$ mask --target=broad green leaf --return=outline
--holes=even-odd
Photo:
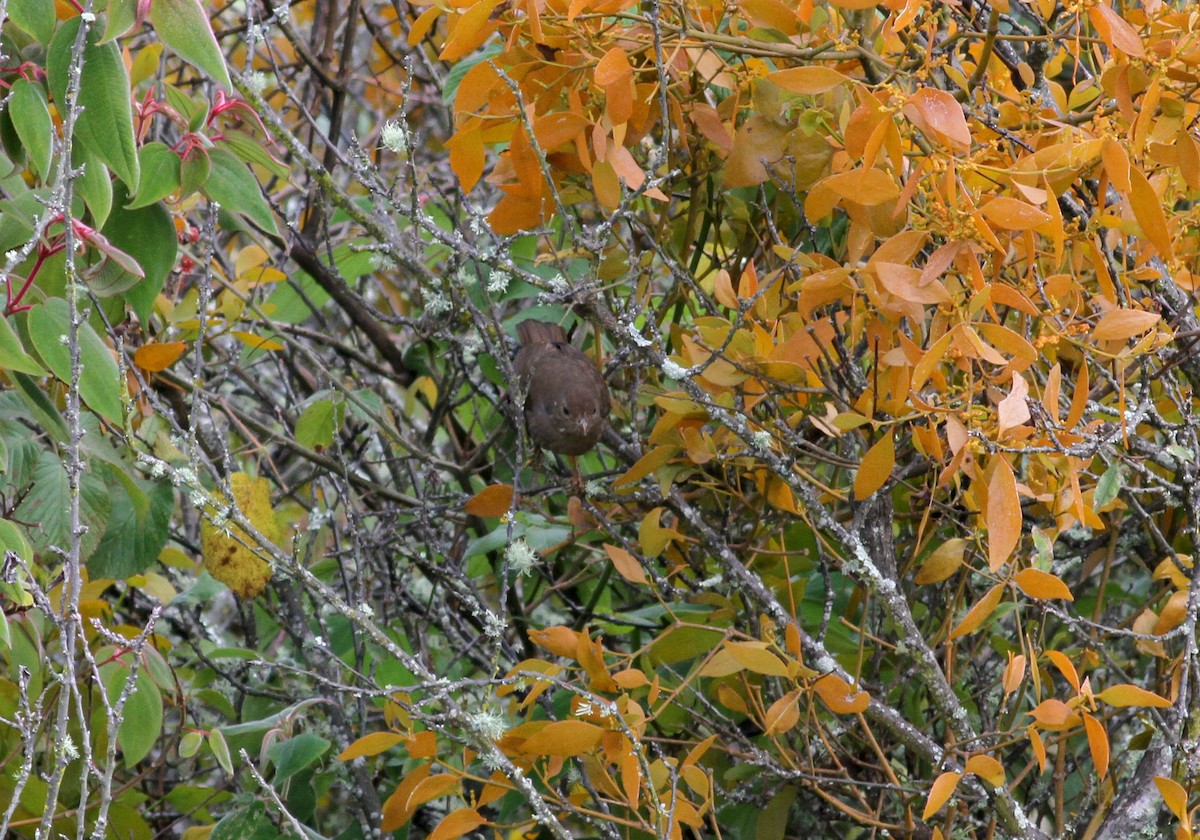
[[[150,8],[150,20],[163,43],[186,61],[204,72],[212,79],[228,90],[233,89],[224,59],[210,25],[208,13],[198,0],[154,0]]]
[[[36,523],[36,527],[26,530],[26,536],[37,554],[46,554],[52,547],[65,548],[71,544],[70,495],[66,471],[58,455],[48,450],[43,450],[35,463],[28,491],[11,517],[14,522]],[[83,473],[80,486],[81,520],[88,528],[81,538],[81,557],[88,558],[98,545],[111,511],[107,486],[90,473]]]
[[[163,143],[153,142],[144,145],[139,152],[139,156],[142,174],[137,193],[126,206],[126,209],[136,209],[153,204],[180,189],[180,157]]]
[[[6,7],[9,16],[18,27],[33,37],[41,44],[47,43],[53,38],[56,21],[55,5],[53,0],[9,0]]]
[[[218,147],[226,147],[231,151],[241,160],[249,164],[261,165],[277,178],[286,179],[291,173],[287,166],[273,158],[267,151],[261,140],[238,131],[233,131],[228,133],[217,142]]]
[[[261,229],[272,234],[277,233],[273,214],[262,195],[259,185],[248,167],[229,151],[218,147],[208,150],[212,168],[203,190],[208,197],[221,205],[227,211],[244,216]]]
[[[75,124],[75,138],[102,160],[132,191],[137,189],[140,173],[133,128],[129,79],[116,43],[98,44],[101,36],[97,29],[89,29],[86,36],[79,86],[78,104],[84,109]],[[47,64],[47,76],[54,100],[60,111],[65,111],[66,93],[74,41],[82,22],[81,16],[64,21],[49,45]]]
[[[330,747],[329,741],[313,734],[304,733],[285,741],[272,745],[267,751],[268,757],[276,764],[275,783],[279,784],[291,778],[297,773],[317,761]]]
[[[167,104],[181,115],[187,123],[189,131],[195,131],[203,125],[208,115],[209,105],[207,101],[198,97],[194,98],[175,86],[169,85],[163,85]]]
[[[211,160],[206,149],[196,147],[188,151],[181,160],[179,177],[180,181],[179,190],[180,201],[200,189],[207,183],[211,170]]]
[[[21,372],[37,377],[44,376],[46,372],[36,360],[25,352],[20,339],[14,331],[6,318],[0,316],[0,369]]]
[[[33,167],[44,183],[51,179],[51,170],[54,129],[42,86],[19,77],[12,85],[8,103],[14,126]]]
[[[306,407],[297,422],[295,432],[297,443],[310,449],[327,448],[332,447],[334,435],[344,421],[345,411],[344,403],[326,399],[322,399],[314,402]]]
[[[82,175],[74,181],[76,192],[82,198],[92,217],[92,226],[102,229],[108,218],[112,207],[113,197],[113,187],[108,168],[82,144],[75,144],[73,151],[73,164],[83,169]]]
[[[1104,472],[1097,483],[1093,501],[1093,508],[1100,511],[1117,498],[1123,488],[1123,472],[1120,464],[1113,464]]]
[[[101,44],[115,40],[128,32],[136,24],[136,0],[108,0],[106,10],[106,23]]]
[[[140,513],[122,483],[114,481],[110,484],[111,514],[99,545],[88,561],[87,567],[91,579],[124,579],[145,571],[157,558],[167,539],[170,518],[175,509],[173,488],[169,482],[153,483],[134,479],[149,499],[149,508],[144,514]]]
[[[0,251],[6,251],[21,246],[29,239],[33,229],[33,219],[43,213],[50,196],[48,189],[41,188],[22,192],[8,200],[0,201]]]
[[[102,232],[112,244],[131,256],[137,262],[145,277],[123,293],[125,300],[143,321],[148,320],[155,300],[174,266],[178,249],[176,231],[170,215],[160,203],[131,210],[124,207],[126,200],[124,192],[118,188],[112,214]]]
[[[118,728],[117,739],[124,755],[124,763],[127,768],[132,767],[148,755],[161,734],[163,716],[162,699],[160,692],[146,673],[140,669],[134,678],[134,690],[129,694],[121,714],[121,722]],[[130,671],[129,667],[117,661],[101,666],[101,674],[110,704],[116,702],[124,690]]]
[[[121,426],[123,422],[123,385],[118,367],[110,351],[89,323],[83,322],[78,331],[80,355],[82,366],[79,384],[80,394],[89,407],[113,424]],[[55,297],[35,307],[29,312],[28,327],[35,348],[44,364],[63,382],[70,382],[71,372],[70,350],[64,339],[69,333],[69,315],[67,302]]]

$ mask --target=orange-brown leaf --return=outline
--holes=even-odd
[[[1163,260],[1169,262],[1173,255],[1173,247],[1161,200],[1147,178],[1138,167],[1131,167],[1130,174],[1131,189],[1129,199],[1136,219],[1146,237],[1158,252]]]
[[[644,584],[648,582],[644,569],[634,556],[625,549],[609,544],[604,544],[604,548],[618,573],[627,581],[637,584]]]
[[[996,227],[1009,230],[1032,230],[1052,220],[1048,214],[1029,203],[1009,197],[1000,197],[992,200],[982,207],[981,211],[984,217]]]
[[[908,98],[902,112],[929,138],[946,146],[954,153],[965,153],[970,150],[971,136],[961,105],[950,93],[931,87],[923,87]]]
[[[1005,774],[1003,766],[998,760],[988,755],[979,754],[969,757],[965,767],[966,772],[972,773],[986,781],[995,788],[1005,784]]]
[[[764,732],[767,736],[784,734],[794,727],[798,723],[800,711],[798,701],[800,690],[796,688],[777,700],[768,708],[764,716]]]
[[[1101,723],[1089,714],[1083,714],[1083,721],[1092,758],[1100,779],[1104,779],[1107,773],[1109,761],[1109,742],[1105,728]]]
[[[832,712],[839,714],[850,714],[863,712],[868,708],[870,701],[870,695],[866,692],[853,687],[835,673],[827,673],[815,682],[812,688]]]
[[[520,749],[524,754],[547,756],[572,756],[581,755],[594,749],[606,730],[591,723],[579,720],[553,721],[525,740]]]
[[[488,824],[488,820],[483,817],[473,808],[462,808],[448,814],[427,837],[427,840],[453,840],[461,837],[479,827]]]
[[[989,567],[994,573],[1007,561],[1016,547],[1021,535],[1022,515],[1015,477],[1007,461],[1002,457],[995,460],[988,486],[985,520],[988,532]]]
[[[1154,777],[1155,784],[1169,809],[1176,818],[1186,825],[1190,822],[1187,811],[1187,794],[1185,790],[1178,782],[1166,777]]]
[[[1161,319],[1160,314],[1136,309],[1113,309],[1103,315],[1092,332],[1092,339],[1096,341],[1119,340],[1127,340],[1132,337],[1144,333],[1156,325]]]
[[[140,368],[149,372],[156,372],[166,369],[181,357],[187,346],[186,342],[178,341],[176,342],[158,342],[147,344],[137,349],[134,354],[134,363]]]
[[[1119,684],[1110,687],[1096,695],[1096,699],[1109,705],[1120,707],[1143,707],[1166,708],[1172,705],[1171,701],[1156,694],[1131,684]]]
[[[915,582],[920,585],[935,583],[947,579],[962,566],[967,544],[967,540],[960,538],[952,538],[940,544],[924,562],[915,577]]]
[[[1073,601],[1073,596],[1065,583],[1055,575],[1036,569],[1029,568],[1021,570],[1012,578],[1020,590],[1031,597],[1044,600],[1059,599]]]
[[[963,775],[956,772],[945,772],[940,775],[931,786],[927,802],[922,814],[922,819],[927,820],[939,811],[954,792]]]
[[[1113,9],[1106,5],[1106,0],[1102,0],[1099,4],[1089,7],[1088,14],[1090,22],[1109,47],[1133,57],[1145,58],[1145,48],[1139,35],[1133,27]]]
[[[1003,592],[1003,584],[997,584],[990,589],[968,612],[961,621],[950,633],[948,639],[954,639],[972,633],[981,626],[984,621],[992,614],[999,603]]]
[[[854,484],[855,499],[864,500],[880,489],[887,481],[895,464],[895,451],[892,430],[890,430],[869,449],[859,467]]]
[[[511,508],[514,496],[514,489],[512,485],[506,484],[489,485],[474,495],[465,505],[464,510],[470,515],[488,518],[496,518],[508,513]]]
[[[390,732],[374,732],[360,738],[351,744],[337,756],[338,760],[347,761],[356,758],[374,756],[386,751],[404,740],[406,736],[400,733]]]
[[[812,95],[823,93],[851,80],[833,68],[817,65],[809,65],[768,73],[766,78],[773,83],[793,93]]]

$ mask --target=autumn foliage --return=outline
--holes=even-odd
[[[217,6],[174,0],[91,7],[12,0],[3,27],[0,217],[7,294],[0,329],[0,584],[0,804],[0,832],[244,837],[304,831],[323,836],[784,837],[1191,837],[1197,822],[1197,577],[1200,189],[1200,19],[1189,3],[1028,0],[481,1]],[[531,445],[508,395],[515,324],[528,316],[561,323],[605,370],[616,405],[605,441],[579,461],[584,482]]]

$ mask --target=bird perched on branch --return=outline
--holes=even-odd
[[[570,343],[564,330],[558,325],[527,319],[516,326],[521,346],[513,363],[517,375],[516,392],[524,395],[524,417],[529,436],[538,446],[563,455],[578,456],[591,450],[598,441],[611,408],[610,394],[604,379],[594,363],[585,354]]]

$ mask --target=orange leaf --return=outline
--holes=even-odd
[[[455,19],[451,25],[451,33],[439,56],[439,60],[448,62],[457,60],[471,52],[483,43],[498,26],[497,22],[490,19],[492,12],[501,0],[481,0]]]
[[[1093,762],[1097,769],[1099,777],[1102,781],[1107,774],[1109,759],[1109,741],[1104,726],[1091,715],[1083,714],[1083,721]]]
[[[813,684],[813,689],[827,706],[836,714],[843,714],[860,713],[868,708],[870,701],[869,694],[853,687],[835,673],[827,673]]]
[[[573,756],[585,754],[593,749],[599,742],[605,731],[599,726],[580,720],[553,721],[525,740],[521,747],[522,752],[530,755],[553,756]]]
[[[929,584],[939,582],[948,578],[962,565],[967,543],[965,539],[959,538],[951,538],[940,545],[924,562],[915,577],[915,582],[919,585]]]
[[[1045,655],[1055,666],[1072,687],[1076,693],[1080,692],[1081,686],[1078,674],[1074,666],[1068,658],[1058,650],[1047,650]]]
[[[970,757],[965,766],[966,772],[972,773],[986,781],[994,787],[1001,787],[1005,781],[1005,774],[1003,766],[999,761],[990,756],[981,754]]]
[[[925,134],[934,140],[948,147],[952,152],[965,153],[970,150],[971,136],[961,106],[950,93],[926,86],[910,96],[903,108],[904,115]]]
[[[1030,727],[1027,731],[1030,739],[1031,745],[1039,766],[1039,771],[1045,771],[1047,756],[1044,742],[1039,733],[1034,728]]]
[[[880,489],[887,481],[895,464],[895,453],[892,430],[890,430],[868,450],[858,470],[854,484],[854,495],[857,500],[864,500]]]
[[[1187,794],[1185,790],[1178,782],[1166,777],[1155,777],[1154,781],[1169,810],[1185,825],[1189,822],[1187,811]]]
[[[1113,9],[1104,4],[1104,0],[1088,9],[1089,20],[1110,49],[1116,49],[1130,56],[1141,58],[1145,58],[1145,49],[1140,37],[1130,24]]]
[[[1092,339],[1096,341],[1117,340],[1127,340],[1132,337],[1144,333],[1156,325],[1161,319],[1160,314],[1134,309],[1113,309],[1103,315],[1092,332]]]
[[[416,767],[401,781],[393,792],[383,804],[381,827],[384,832],[395,831],[407,823],[415,811],[415,806],[410,807],[410,799],[416,787],[428,778],[431,770],[430,765],[423,763]]]
[[[614,482],[613,487],[617,489],[634,483],[654,472],[673,458],[679,451],[678,446],[664,445],[655,448],[643,456],[627,471]]]
[[[578,651],[580,633],[562,625],[538,629],[530,629],[528,634],[531,641],[555,655],[574,660]]]
[[[625,51],[618,46],[613,46],[599,61],[594,72],[595,83],[603,87],[623,82],[632,82],[632,69]]]
[[[1004,671],[1002,679],[1002,686],[1006,695],[1013,693],[1019,686],[1024,677],[1026,661],[1026,657],[1022,654],[1014,656],[1009,652],[1009,660]]]
[[[1051,728],[1059,728],[1064,726],[1072,716],[1072,710],[1065,702],[1052,698],[1043,701],[1031,711],[1027,713],[1043,726]]]
[[[1163,260],[1169,262],[1173,255],[1173,247],[1162,205],[1162,201],[1139,167],[1131,167],[1130,174],[1131,189],[1129,199],[1136,219],[1146,237],[1158,252]]]
[[[1039,226],[1051,221],[1051,216],[1029,203],[1009,197],[1000,197],[992,200],[982,207],[980,211],[987,220],[997,227],[1010,230],[1033,230]]]
[[[832,68],[816,65],[810,65],[768,73],[766,77],[767,80],[793,93],[812,95],[823,93],[851,80]]]
[[[135,351],[133,359],[135,364],[140,368],[149,372],[158,372],[168,367],[181,357],[187,347],[186,342],[163,342],[161,343],[150,343],[139,348]]]
[[[957,626],[950,632],[948,639],[954,639],[974,632],[992,613],[1000,601],[1003,591],[1003,584],[997,584],[990,589],[968,612]]]
[[[1096,699],[1109,705],[1120,707],[1145,707],[1166,708],[1172,705],[1171,701],[1151,692],[1131,684],[1119,684],[1110,687],[1096,695]]]
[[[997,407],[997,437],[1002,438],[1007,431],[1024,425],[1032,417],[1027,403],[1027,398],[1029,390],[1027,382],[1016,371],[1012,372],[1013,385],[1010,393],[1001,400]]]
[[[604,544],[604,548],[618,573],[627,581],[638,584],[644,584],[648,582],[644,569],[634,556],[625,549],[609,544]]]
[[[403,734],[392,732],[375,732],[361,737],[351,744],[337,756],[338,760],[347,761],[355,758],[373,756],[382,753],[406,739]]]
[[[505,515],[510,511],[514,496],[514,489],[512,485],[506,484],[500,484],[487,486],[466,502],[464,509],[467,514],[487,518],[495,518]]]
[[[939,811],[953,793],[962,777],[962,774],[955,772],[945,772],[940,775],[931,786],[927,802],[922,815],[922,820],[927,820]]]
[[[427,837],[426,840],[450,840],[461,837],[479,827],[488,824],[488,820],[483,817],[473,808],[462,808],[447,815]]]
[[[916,267],[880,261],[872,263],[879,281],[887,291],[903,300],[923,304],[936,304],[949,303],[953,300],[943,284],[937,280],[921,285],[922,271]]]
[[[446,144],[449,150],[449,161],[452,170],[458,178],[464,192],[470,192],[478,182],[484,171],[486,154],[481,123],[473,117],[457,131]]]
[[[1032,568],[1027,568],[1017,573],[1013,579],[1022,592],[1031,597],[1044,600],[1060,599],[1074,601],[1073,596],[1064,582],[1055,575]]]
[[[790,730],[798,723],[800,711],[798,701],[800,690],[796,688],[774,702],[767,710],[764,717],[764,733],[769,736],[783,734]]]
[[[1021,534],[1022,514],[1014,475],[1007,461],[1002,458],[996,458],[988,486],[985,520],[988,532],[989,567],[994,573],[1009,559],[1017,544]]]

